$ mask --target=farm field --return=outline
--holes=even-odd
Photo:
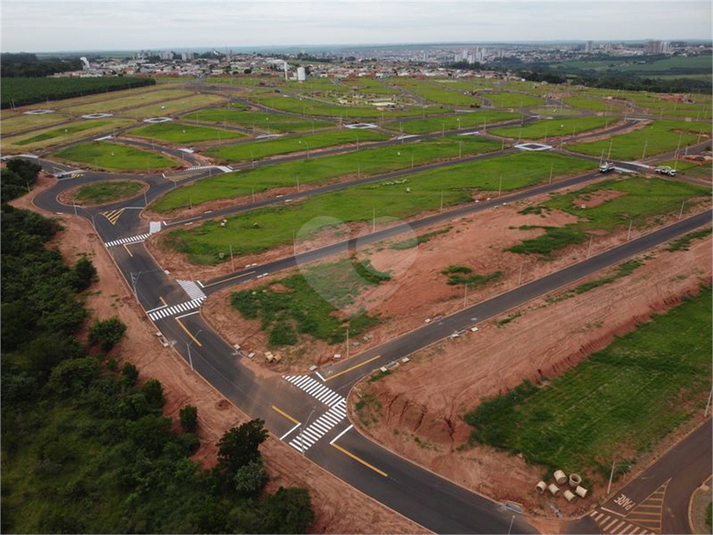
[[[235,139],[245,137],[245,135],[238,132],[222,129],[184,124],[173,122],[151,124],[130,130],[126,134],[130,136],[161,140],[165,142],[183,144],[218,140]]]
[[[79,164],[83,164],[95,168],[116,171],[135,171],[139,172],[154,169],[168,168],[177,166],[178,162],[153,152],[141,150],[133,147],[104,141],[99,142],[87,142],[64,149],[52,154],[57,158]]]
[[[312,120],[286,115],[271,114],[263,112],[242,111],[232,108],[211,108],[197,111],[181,117],[187,120],[237,125],[251,131],[254,134],[258,132],[273,133],[277,132],[281,133],[300,132],[315,129],[334,127],[334,123],[328,121]]]
[[[143,118],[158,116],[163,116],[176,114],[200,107],[221,103],[225,101],[225,98],[216,95],[202,94],[189,96],[175,100],[172,100],[161,103],[157,103],[125,111],[125,115],[130,117]]]
[[[314,197],[286,206],[260,209],[233,216],[223,228],[218,222],[211,221],[187,230],[174,230],[167,235],[165,241],[168,246],[187,255],[193,264],[216,264],[221,262],[220,254],[229,255],[230,246],[237,256],[263,252],[291,242],[296,231],[309,222],[312,236],[333,223],[329,218],[335,218],[346,223],[371,221],[375,218],[384,217],[406,219],[427,211],[472,201],[474,190],[486,192],[509,191],[526,187],[548,180],[551,172],[556,176],[569,175],[590,170],[593,164],[578,159],[547,153],[517,153],[517,154],[460,164],[414,174],[397,181],[385,181],[373,184],[351,187],[343,190]]]
[[[491,102],[494,107],[501,108],[522,108],[543,105],[546,103],[544,99],[521,93],[503,92],[493,93],[484,96]]]
[[[130,120],[112,119],[103,119],[99,120],[80,120],[57,127],[34,132],[24,135],[12,137],[4,137],[1,145],[3,150],[14,151],[28,151],[57,145],[70,142],[93,135],[101,135],[131,124]]]
[[[608,158],[611,150],[611,158],[619,160],[634,160],[676,150],[680,143],[680,149],[695,143],[700,139],[698,133],[710,135],[711,131],[711,123],[702,123],[660,120],[633,132],[612,136],[610,138],[593,142],[574,144],[569,146],[569,150],[598,157],[603,154]]]
[[[235,173],[229,173],[203,179],[193,184],[172,190],[152,204],[151,209],[160,213],[191,205],[196,206],[212,200],[242,197],[274,188],[295,186],[298,178],[301,185],[309,184],[318,185],[344,176],[363,177],[416,166],[431,162],[487,152],[501,148],[498,143],[471,136],[459,138],[448,137],[396,146],[374,148],[309,160],[303,159]]]
[[[145,185],[142,182],[130,180],[110,180],[91,183],[79,187],[69,196],[69,200],[79,205],[97,205],[121,200],[129,198],[139,193]]]
[[[104,113],[116,112],[131,107],[151,104],[174,98],[186,97],[194,93],[191,91],[176,89],[161,89],[152,91],[141,91],[124,95],[114,99],[106,99],[98,100],[92,99],[92,101],[87,103],[79,103],[63,108],[63,111],[75,114]]]
[[[504,137],[512,138],[537,140],[542,139],[573,135],[591,130],[602,128],[611,123],[615,122],[617,118],[605,117],[589,116],[587,117],[575,117],[546,119],[540,120],[521,126],[512,126],[490,129],[489,133]]]
[[[691,416],[692,412],[702,406],[710,389],[711,361],[710,357],[711,289],[707,288],[694,297],[620,338],[606,348],[593,354],[582,363],[541,387],[525,382],[509,393],[485,401],[464,418],[474,428],[470,440],[524,455],[525,461],[568,472],[596,472],[607,478],[612,459],[621,459],[622,453],[632,462]]]
[[[469,128],[475,126],[484,126],[487,128],[489,124],[500,122],[521,117],[520,114],[501,111],[477,111],[455,115],[447,115],[422,119],[402,121],[396,121],[388,123],[383,127],[397,131],[402,131],[406,134],[422,134],[436,132],[446,130],[456,130],[460,128]]]
[[[707,192],[705,188],[681,182],[634,177],[630,178],[608,180],[566,194],[553,196],[552,199],[538,206],[525,209],[522,213],[541,213],[542,211],[559,210],[572,214],[580,218],[579,222],[561,227],[544,227],[545,233],[538,237],[525,240],[507,250],[514,253],[537,255],[545,259],[551,258],[554,252],[570,245],[582,243],[589,239],[588,231],[612,231],[616,228],[631,224],[638,228],[644,228],[654,218],[677,212],[682,208],[682,203],[690,204],[691,200],[695,198],[703,199]],[[589,208],[580,208],[588,203],[593,203]]]
[[[307,151],[312,151],[322,148],[376,141],[383,141],[389,139],[387,135],[369,130],[358,131],[347,129],[296,137],[271,139],[232,145],[225,145],[206,150],[204,154],[224,161],[233,162],[257,160],[276,155]]]

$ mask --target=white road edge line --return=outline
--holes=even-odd
[[[151,313],[162,309],[169,306],[168,303],[167,305],[163,305],[150,310],[147,310],[146,313]]]
[[[197,310],[192,312],[184,314],[180,316],[176,316],[175,319],[179,319],[192,315],[197,314],[200,312]]]
[[[353,424],[350,424],[347,428],[338,435],[332,440],[330,441],[330,445],[332,444],[340,438],[353,427]]]
[[[323,378],[322,375],[317,371],[314,373],[319,377],[322,382],[325,382],[324,376]]]
[[[300,423],[298,423],[288,431],[282,436],[280,438],[281,441],[285,439],[288,436],[296,429],[302,424]]]

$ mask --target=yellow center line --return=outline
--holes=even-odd
[[[163,297],[160,296],[159,298],[162,303],[164,306],[168,306],[167,302],[165,301]]]
[[[331,445],[348,456],[366,466],[384,477],[389,477],[386,473],[379,469],[362,459],[335,443],[332,443]]]
[[[273,405],[272,404],[272,409],[291,421],[296,424],[300,424],[301,423],[294,418],[277,407]]]
[[[381,354],[371,358],[363,362],[362,362],[326,378],[325,381],[328,381],[335,378],[347,373],[351,371],[367,364],[381,357]]]
[[[188,335],[196,344],[197,346],[202,347],[202,345],[192,334],[186,327],[178,318],[174,318],[175,320]]]
[[[123,246],[128,254],[132,257],[133,257],[133,255],[125,243]]]
[[[234,277],[229,278],[214,282],[214,283],[207,284],[202,287],[206,288],[217,284],[219,284],[232,280],[239,278],[241,278],[249,275],[255,273],[255,271],[254,270],[249,272],[234,276]]]

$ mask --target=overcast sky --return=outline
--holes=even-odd
[[[2,49],[6,52],[30,52],[82,50],[189,49],[193,47],[230,47],[284,45],[367,44],[446,42],[559,40],[711,39],[711,2],[683,2],[552,0],[548,1],[398,2],[353,1],[307,2],[301,1],[271,2],[153,0],[149,2],[96,0],[91,2],[2,0]]]

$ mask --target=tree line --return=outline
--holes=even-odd
[[[5,78],[28,77],[42,77],[54,74],[59,73],[82,69],[82,64],[79,58],[70,58],[66,59],[56,58],[51,58],[39,60],[35,54],[21,53],[2,53],[0,56],[0,77]]]
[[[268,435],[261,420],[253,420],[227,431],[220,441],[217,466],[207,470],[189,458],[200,447],[198,410],[189,404],[180,410],[178,421],[162,415],[166,398],[160,381],[141,377],[135,366],[120,359],[118,343],[125,336],[126,326],[117,318],[95,319],[88,327],[87,343],[81,342],[78,335],[86,326],[89,314],[83,304],[83,292],[90,291],[98,276],[90,259],[83,256],[68,266],[58,250],[48,246],[61,225],[36,213],[13,208],[5,202],[30,188],[40,167],[30,161],[15,159],[2,172],[1,236],[3,249],[0,278],[2,321],[0,325],[2,367],[0,372],[3,438],[1,446],[3,462],[1,527],[3,532],[68,533],[97,532],[216,533],[305,533],[314,519],[307,489],[281,488],[273,494],[263,492],[267,479],[259,448]]]

